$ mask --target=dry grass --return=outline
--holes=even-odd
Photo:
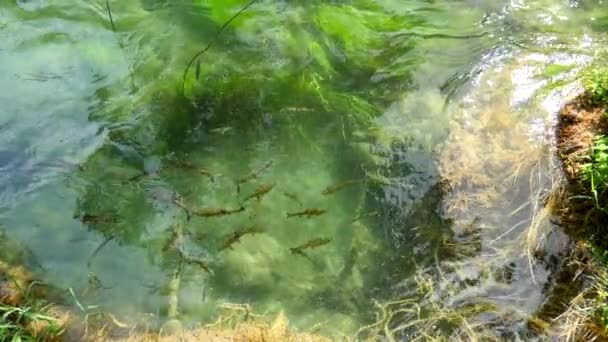
[[[551,304],[556,305],[561,304],[560,313],[547,321],[548,327],[548,336],[556,340],[565,341],[608,341],[604,327],[599,322],[597,314],[598,302],[598,293],[606,290],[606,272],[589,256],[589,246],[583,242],[578,242],[573,248],[567,260],[567,266],[571,273],[566,280],[562,280],[565,293],[558,292],[560,302]]]
[[[595,139],[600,133],[608,131],[608,123],[604,115],[606,108],[592,103],[588,95],[582,94],[571,101],[563,107],[559,114],[559,123],[557,131],[557,144],[559,155],[563,162],[564,171],[568,179],[571,183],[575,183],[579,182],[582,165],[590,161],[588,158]]]
[[[28,285],[31,281],[29,274],[22,265],[13,267],[0,261],[0,303],[13,306],[17,306],[23,304],[24,296],[24,292],[28,287]]]
[[[127,336],[121,337],[112,337],[109,330],[89,339],[91,341],[138,342],[166,342],[189,341],[228,342],[329,342],[329,339],[322,336],[304,332],[297,332],[289,327],[289,323],[285,315],[280,313],[273,321],[266,321],[262,319],[252,319],[248,321],[239,323],[232,327],[223,326],[223,324],[209,326],[179,331],[179,328],[169,334],[152,332],[138,331],[131,331]]]

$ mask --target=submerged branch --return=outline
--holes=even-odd
[[[92,263],[93,260],[100,251],[111,241],[116,238],[116,235],[112,235],[108,237],[93,251],[93,252],[89,257],[87,261],[87,267],[90,267]]]
[[[106,6],[109,18],[113,32],[116,32],[116,27],[113,18],[109,2],[109,0],[106,0]]]

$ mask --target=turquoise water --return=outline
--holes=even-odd
[[[214,322],[221,303],[249,303],[256,312],[272,315],[284,310],[295,326],[305,329],[320,323],[321,331],[331,336],[350,335],[376,319],[374,303],[408,298],[429,308],[422,316],[483,302],[494,308],[467,318],[503,334],[528,334],[524,323],[545,303],[552,280],[569,242],[547,216],[536,224],[557,169],[552,161],[550,131],[556,108],[572,90],[578,69],[601,58],[606,17],[601,2],[525,1],[417,1],[365,0],[340,3],[329,1],[257,1],[218,35],[218,29],[247,3],[243,1],[110,1],[115,33],[109,20],[105,2],[25,1],[0,2],[0,222],[7,235],[31,251],[30,263],[40,278],[58,289],[72,290],[79,301],[121,317],[145,316],[159,322],[174,316],[190,324]],[[406,338],[424,327],[402,323],[418,319],[403,313],[390,323],[397,337]],[[215,42],[184,74],[188,61],[211,42]],[[229,245],[232,233],[254,230]],[[177,312],[168,304],[177,295]],[[177,290],[169,285],[177,277],[180,281]]]

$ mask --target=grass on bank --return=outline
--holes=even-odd
[[[44,308],[38,308],[34,305],[13,306],[0,304],[0,341],[14,342],[45,341],[53,340],[62,334],[62,328],[53,317],[44,314]]]
[[[585,243],[589,244],[594,265],[592,266],[594,275],[592,291],[592,302],[587,304],[590,308],[586,307],[580,308],[579,312],[588,311],[588,315],[603,326],[603,336],[608,335],[608,223],[608,215],[608,132],[603,126],[594,138],[592,146],[582,159],[580,178],[581,194],[574,194],[583,197],[587,196],[594,203],[585,213],[579,213],[585,216],[585,224],[593,221],[592,233]],[[608,122],[608,79],[608,67],[595,67],[584,78],[584,86],[586,94],[593,105],[602,109],[604,122]],[[601,219],[592,219],[599,215]]]
[[[51,305],[39,298],[34,288],[39,284],[35,281],[31,281],[21,267],[12,268],[0,261],[0,342],[14,342],[57,341],[64,331],[63,324],[56,318]]]

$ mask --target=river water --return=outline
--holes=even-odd
[[[109,1],[112,23],[104,1],[4,0],[0,2],[0,226],[4,233],[29,251],[25,260],[41,280],[65,292],[66,303],[93,305],[120,318],[147,317],[156,322],[176,317],[188,324],[207,324],[217,319],[226,303],[251,305],[253,311],[271,316],[284,311],[294,326],[333,336],[380,336],[405,340],[430,335],[463,336],[474,333],[512,339],[544,334],[527,324],[546,304],[570,243],[546,205],[561,174],[554,156],[552,134],[557,108],[576,92],[578,71],[602,58],[608,14],[601,1],[522,0],[518,1],[437,1],[355,0],[346,2],[257,0],[222,30],[222,26],[248,3],[241,0],[147,0]],[[186,69],[191,58],[211,44],[209,48]]]

